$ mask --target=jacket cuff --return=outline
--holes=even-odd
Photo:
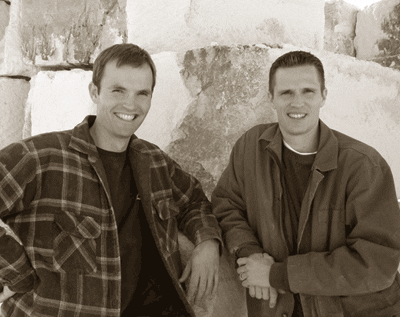
[[[288,278],[288,270],[287,272],[288,261],[286,258],[284,262],[275,262],[271,267],[269,277],[270,284],[273,288],[288,291],[290,291],[290,288]]]
[[[195,234],[196,240],[191,242],[196,246],[199,244],[204,241],[213,239],[219,242],[219,252],[220,256],[222,255],[223,251],[224,244],[221,235],[220,231],[215,229],[216,228],[209,227],[205,227],[200,230]]]
[[[32,270],[23,276],[19,276],[18,280],[12,285],[8,286],[11,291],[18,293],[25,293],[33,289],[35,280],[36,279],[36,275],[33,269],[30,269]]]
[[[249,244],[239,247],[235,254],[237,259],[243,257],[248,257],[253,254],[258,253],[264,253],[264,251],[260,246],[259,244]]]
[[[23,247],[11,236],[6,234],[0,237],[0,278],[2,286],[8,286],[13,292],[23,293],[32,289],[36,278],[36,274],[29,261]]]

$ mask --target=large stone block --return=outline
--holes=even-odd
[[[3,62],[4,56],[4,37],[6,29],[9,23],[10,15],[9,10],[10,12],[10,5],[5,2],[0,2],[0,66]]]
[[[157,54],[152,56],[154,62],[157,70],[157,82],[152,99],[152,105],[148,114],[145,120],[136,133],[138,137],[143,137],[147,140],[156,144],[163,149],[180,136],[174,134],[174,129],[180,126],[185,115],[188,104],[190,104],[192,98],[189,92],[185,86],[180,75],[181,66],[179,63],[179,57],[177,53],[169,52]]]
[[[192,99],[186,110],[184,119],[180,125],[175,128],[174,133],[176,139],[165,149],[173,157],[187,170],[201,180],[205,192],[210,196],[222,171],[226,167],[232,146],[242,133],[257,123],[276,121],[276,116],[272,109],[267,104],[267,73],[271,63],[271,53],[266,46],[240,46],[218,46],[202,48],[189,51],[181,57],[180,62],[182,66],[181,75],[183,81],[191,95]],[[164,133],[160,129],[159,134]]]
[[[20,14],[22,2],[24,0],[13,0],[10,6],[9,17],[9,22],[4,35],[3,39],[0,43],[2,58],[0,58],[0,75],[11,75],[13,76],[18,75],[31,77],[36,71],[34,66],[26,64],[23,60],[22,47],[23,46],[20,30]]]
[[[213,42],[220,44],[229,45],[233,43],[248,44],[260,43],[277,44],[288,43],[299,46],[319,49],[323,48],[324,0],[205,0],[175,0],[166,2],[161,0],[155,0],[150,3],[128,2],[127,10],[128,22],[128,40],[143,46],[152,53],[172,50],[181,51],[209,45]]]
[[[189,28],[186,22],[186,17],[190,9],[190,0],[171,0],[167,1],[161,0],[153,0],[151,1],[128,1],[126,9],[128,25],[128,41],[136,44],[144,48],[152,54],[167,51],[185,51],[195,47],[201,47],[210,43],[193,30]]]
[[[374,4],[359,12],[357,16],[357,21],[355,42],[355,46],[357,54],[357,58],[365,60],[371,60],[377,62],[383,66],[390,67],[396,69],[400,69],[400,0],[385,0]]]
[[[71,71],[60,71],[56,72],[50,71],[46,71],[40,72],[32,78],[26,109],[26,123],[24,129],[24,138],[29,136],[47,132],[64,130],[73,128],[77,124],[81,122],[86,115],[96,113],[96,108],[90,98],[88,87],[91,80],[92,72],[75,69]]]
[[[0,109],[1,113],[0,120],[0,149],[14,142],[16,142],[22,139],[22,134],[24,123],[24,114],[25,104],[31,84],[27,81],[22,79],[0,78]]]
[[[33,75],[32,66],[29,72],[27,69],[29,65],[44,66],[62,65],[71,66],[79,66],[91,63],[100,51],[113,44],[126,41],[126,17],[125,10],[126,0],[72,0],[68,1],[56,0],[13,0],[11,8],[11,18],[7,45],[9,61],[5,58],[7,74],[16,75],[24,74]],[[20,65],[13,67],[9,64]]]
[[[325,22],[324,45],[325,50],[346,55],[355,56],[354,42],[357,14],[358,10],[357,7],[353,6],[342,0],[333,0],[325,2]]]

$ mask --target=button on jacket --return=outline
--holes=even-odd
[[[219,221],[228,250],[234,255],[247,249],[270,254],[278,262],[288,261],[287,270],[290,291],[300,294],[305,317],[338,317],[342,316],[361,317],[369,316],[378,317],[396,316],[400,311],[400,280],[397,271],[400,259],[400,213],[392,176],[389,166],[377,151],[367,145],[329,128],[320,120],[320,142],[301,209],[297,242],[297,255],[290,255],[283,232],[281,167],[282,136],[277,123],[256,126],[243,135],[234,146],[228,166],[222,175],[212,196],[213,211]],[[270,310],[268,301],[254,299],[247,295],[248,316],[291,316],[294,302],[292,292],[283,295],[279,294],[276,308]]]
[[[22,245],[0,227],[0,273],[1,283],[17,293],[2,304],[2,316],[120,316],[121,274],[118,232],[105,172],[88,129],[96,117],[90,116],[72,130],[39,135],[11,145],[0,151],[0,217],[12,228]],[[182,271],[178,242],[178,227],[196,245],[208,239],[221,240],[219,227],[198,181],[184,171],[170,158],[156,146],[133,136],[127,149],[144,211],[158,249],[175,286],[188,311],[195,316],[178,281]]]

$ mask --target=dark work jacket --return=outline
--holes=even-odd
[[[362,317],[368,316],[381,317],[393,316],[400,312],[400,292],[398,268],[400,259],[400,214],[392,174],[388,165],[378,152],[371,147],[348,136],[330,129],[320,120],[320,138],[318,150],[312,169],[309,183],[301,209],[297,242],[298,255],[290,256],[283,230],[281,164],[282,136],[277,123],[256,126],[243,135],[237,142],[232,151],[229,164],[223,173],[212,196],[213,211],[217,218],[223,231],[227,247],[231,253],[248,248],[256,252],[267,252],[278,262],[288,261],[287,271],[290,290],[300,295],[305,317],[339,317],[343,316]],[[288,292],[284,295],[279,295],[277,306],[273,309],[268,308],[269,302],[247,297],[249,316],[291,316],[294,302],[292,293]]]

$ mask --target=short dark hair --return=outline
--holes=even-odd
[[[273,90],[275,83],[275,75],[279,67],[280,68],[286,68],[299,66],[306,65],[310,65],[315,66],[318,73],[321,87],[321,93],[325,88],[325,82],[324,69],[321,61],[317,57],[312,54],[308,52],[302,51],[291,51],[281,56],[275,60],[271,66],[269,73],[269,91],[273,96]]]
[[[147,63],[150,67],[152,72],[153,78],[152,90],[154,90],[155,85],[156,81],[156,68],[154,63],[149,53],[145,50],[136,45],[128,43],[123,44],[116,44],[104,50],[99,54],[94,63],[93,68],[92,82],[97,88],[100,93],[100,83],[102,79],[104,73],[104,69],[107,63],[115,60],[117,62],[116,66],[119,67],[125,65],[129,65],[133,67],[139,67]]]

